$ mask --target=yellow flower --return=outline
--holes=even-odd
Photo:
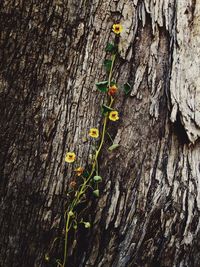
[[[123,28],[121,24],[113,24],[113,25],[112,29],[115,34],[120,34],[122,32]]]
[[[75,171],[77,175],[77,176],[81,176],[83,174],[84,170],[84,168],[83,167],[79,167],[75,169]]]
[[[98,138],[99,136],[99,130],[96,128],[91,128],[89,131],[89,136],[93,137],[94,138]]]
[[[75,161],[76,157],[75,153],[73,152],[69,152],[66,154],[65,161],[66,162],[71,163]]]
[[[119,120],[119,116],[118,111],[111,111],[109,114],[109,118],[111,121],[115,121]]]

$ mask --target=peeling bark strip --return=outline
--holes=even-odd
[[[171,81],[170,86],[172,106],[171,120],[174,122],[178,114],[180,114],[181,120],[190,141],[193,143],[199,138],[200,134],[200,78],[199,76],[200,72],[199,68],[200,62],[199,56],[200,52],[200,1],[178,1],[177,6],[176,37],[173,52],[173,60]]]
[[[95,93],[95,83],[103,78],[102,62],[106,55],[101,53],[107,42],[111,39],[110,30],[113,22],[120,21],[126,29],[123,37],[126,41],[121,44],[121,59],[114,71],[117,82],[122,85],[128,80],[132,87],[131,96],[118,102],[117,107],[121,112],[121,120],[112,132],[112,137],[121,145],[115,152],[102,154],[101,171],[106,181],[98,202],[91,201],[91,210],[93,210],[93,227],[90,233],[80,233],[77,237],[77,246],[73,249],[70,259],[72,267],[90,266],[117,267],[197,267],[200,263],[200,220],[200,184],[199,103],[198,99],[199,69],[199,55],[200,3],[196,1],[154,0],[84,1],[39,1],[1,0],[0,5],[0,85],[1,131],[0,146],[1,150],[0,165],[1,177],[0,192],[1,196],[0,209],[0,267],[25,267],[56,266],[53,260],[48,264],[44,262],[44,255],[56,236],[61,235],[63,227],[63,205],[65,201],[67,185],[73,179],[72,168],[64,165],[64,155],[67,150],[74,150],[79,157],[81,166],[88,161],[91,146],[84,138],[90,126],[99,126],[99,107],[97,103],[103,103],[102,97]],[[61,256],[61,242],[55,246],[55,258]]]

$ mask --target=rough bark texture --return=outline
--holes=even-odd
[[[0,167],[1,174],[0,187],[1,200],[0,207],[0,267],[36,267],[46,266],[44,255],[55,237],[61,235],[63,227],[63,206],[65,199],[67,186],[72,176],[72,167],[64,164],[65,151],[74,150],[78,156],[80,164],[85,165],[89,158],[91,143],[84,140],[88,130],[92,125],[98,127],[101,118],[99,105],[105,100],[96,90],[94,83],[106,78],[102,65],[105,56],[104,47],[113,37],[110,30],[113,22],[120,21],[126,30],[122,34],[120,46],[120,57],[114,70],[114,75],[119,85],[129,81],[132,87],[131,96],[125,97],[122,93],[115,106],[120,110],[120,121],[109,126],[112,137],[120,144],[120,148],[112,153],[104,151],[101,160],[101,174],[104,178],[101,196],[98,201],[91,199],[90,206],[92,212],[93,228],[88,232],[79,232],[77,244],[70,258],[69,266],[140,267],[200,267],[199,237],[200,193],[200,146],[199,142],[200,130],[200,70],[200,2],[195,0],[120,0],[116,1],[102,0],[57,0],[45,1],[1,0],[0,5],[0,81],[1,135],[0,146],[1,150]],[[62,255],[61,243],[54,250],[54,257]],[[48,266],[55,266],[52,260]]]

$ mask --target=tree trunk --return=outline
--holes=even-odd
[[[62,258],[63,251],[62,240],[55,237],[62,237],[64,226],[64,210],[69,182],[74,179],[73,167],[64,162],[66,151],[75,151],[80,165],[85,166],[90,161],[91,141],[85,140],[89,127],[99,127],[102,119],[100,107],[105,101],[106,97],[96,90],[95,83],[105,79],[105,73],[102,67],[103,60],[106,58],[105,45],[114,39],[111,29],[113,23],[120,22],[124,28],[120,41],[120,52],[114,70],[114,77],[121,88],[128,80],[132,90],[128,97],[121,93],[114,105],[120,114],[119,122],[109,124],[109,134],[121,146],[110,154],[107,149],[109,143],[107,139],[100,159],[100,174],[104,178],[100,188],[100,196],[97,201],[91,197],[85,215],[91,221],[92,229],[78,231],[76,247],[71,239],[68,266],[79,267],[152,267],[200,267],[200,219],[200,145],[199,141],[200,131],[200,77],[200,3],[195,0],[143,0],[93,1],[60,0],[42,1],[2,0],[0,4],[0,58],[1,156],[0,161],[1,179],[0,192],[1,196],[0,213],[0,267],[27,267],[56,266],[55,259]],[[45,263],[44,255],[49,251],[50,261]]]

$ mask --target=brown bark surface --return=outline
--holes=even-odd
[[[73,177],[72,166],[64,164],[65,151],[75,151],[80,164],[84,166],[90,161],[91,142],[84,139],[90,127],[99,127],[101,120],[100,106],[107,99],[96,90],[95,82],[106,79],[102,64],[107,52],[103,51],[108,42],[113,40],[111,29],[113,23],[120,21],[125,28],[121,36],[120,53],[114,71],[114,77],[121,87],[128,81],[131,85],[132,91],[128,97],[121,93],[115,104],[120,113],[120,122],[109,124],[109,131],[113,139],[120,144],[119,148],[110,154],[107,150],[109,143],[107,139],[100,161],[100,172],[104,180],[101,186],[100,198],[96,200],[91,197],[85,216],[92,221],[92,228],[88,231],[80,230],[77,237],[77,244],[71,251],[68,263],[69,267],[196,267],[200,266],[200,220],[200,146],[199,142],[200,130],[199,78],[200,50],[200,2],[193,0],[189,1],[183,0],[121,0],[115,1],[101,0],[53,0],[49,1],[1,0],[0,5],[0,126],[0,267],[31,267],[56,266],[54,259],[62,257],[62,240],[57,240],[49,263],[45,263],[44,258],[56,236],[61,236],[64,228],[63,214],[68,184]]]

